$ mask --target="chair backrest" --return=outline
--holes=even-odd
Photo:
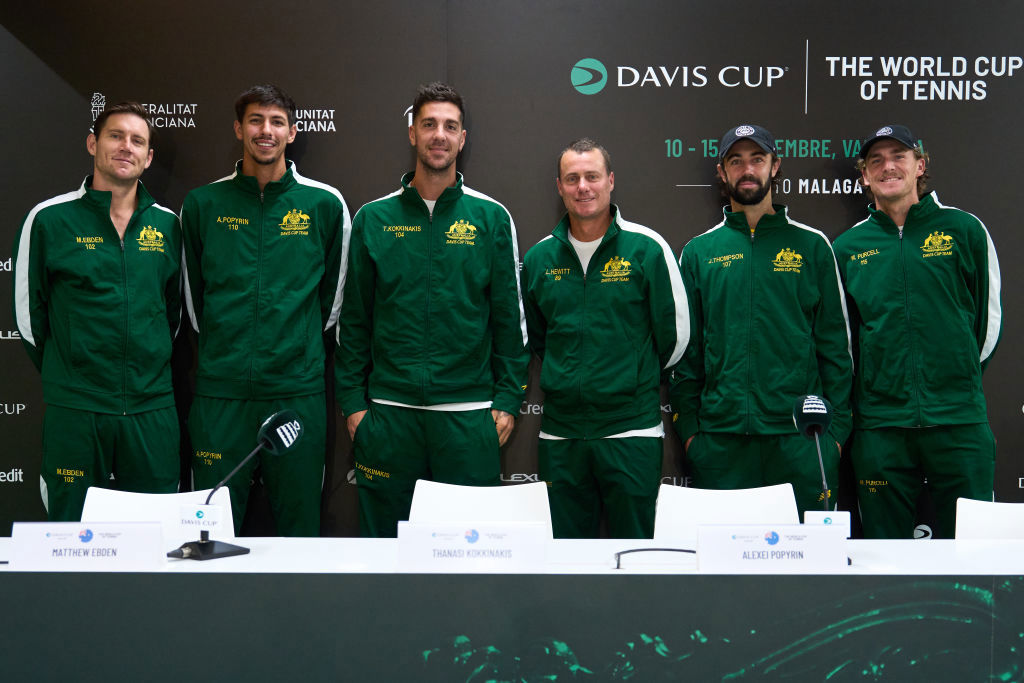
[[[786,483],[777,485],[747,489],[719,490],[702,489],[662,484],[659,490],[655,518],[654,539],[686,544],[691,548],[695,547],[697,539],[697,526],[703,524],[799,524],[799,517],[792,485]]]
[[[409,522],[430,523],[539,522],[545,524],[549,537],[551,534],[551,521],[546,482],[540,482],[505,486],[481,487],[446,484],[424,480],[418,480],[415,487],[409,518]]]
[[[1010,503],[982,501],[958,497],[957,503],[955,539],[1024,539],[1024,503]]]
[[[81,517],[82,522],[160,522],[163,527],[164,542],[168,547],[199,539],[199,528],[183,525],[181,519],[181,506],[203,504],[212,489],[182,493],[166,494],[137,493],[97,487],[90,487],[87,491]],[[221,507],[221,518],[218,530],[210,536],[222,541],[234,539],[234,530],[229,490],[225,487],[218,490],[210,502]]]

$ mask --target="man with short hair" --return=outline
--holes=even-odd
[[[617,538],[650,538],[653,534],[655,505],[662,471],[664,429],[660,410],[660,381],[680,359],[689,339],[689,312],[681,275],[668,243],[655,231],[624,219],[618,207],[610,202],[615,180],[606,149],[584,137],[567,146],[559,156],[556,186],[567,211],[552,233],[530,249],[524,260],[523,282],[530,347],[542,359],[541,388],[545,393],[543,418],[538,447],[539,476],[547,482],[554,535],[559,538],[598,537],[603,507],[610,536]]]
[[[857,377],[854,393],[855,421],[852,460],[865,536],[872,538],[913,538],[917,499],[926,479],[937,514],[935,536],[953,538],[957,497],[992,500],[996,445],[988,421],[981,376],[996,347],[1001,331],[1000,274],[995,248],[985,225],[971,214],[943,205],[926,187],[928,156],[907,127],[893,124],[879,129],[862,144],[858,164],[863,184],[874,198],[868,217],[838,237],[834,245],[846,288],[855,342]]]
[[[243,156],[232,175],[188,193],[182,211],[185,251],[187,309],[198,336],[196,395],[189,417],[195,487],[212,488],[254,448],[258,428],[267,417],[284,408],[298,412],[305,433],[284,458],[262,452],[228,483],[236,532],[241,530],[255,468],[260,467],[279,535],[315,536],[320,534],[320,509],[326,446],[326,414],[324,366],[324,336],[337,320],[350,226],[348,208],[337,189],[299,175],[294,163],[285,159],[285,148],[296,136],[296,103],[276,85],[260,85],[243,92],[236,102],[235,136],[242,142]]]
[[[849,434],[851,418],[849,405],[852,365],[847,317],[836,261],[827,238],[819,231],[790,219],[786,206],[772,203],[772,182],[780,168],[773,135],[761,126],[743,125],[729,129],[720,139],[717,172],[729,204],[724,209],[724,220],[686,244],[679,260],[693,309],[691,344],[676,370],[671,399],[677,415],[676,428],[684,444],[695,487],[717,489],[747,488],[791,482],[799,511],[821,509],[824,496],[815,445],[795,431],[792,411],[795,400],[805,395],[824,397],[833,407],[835,418],[821,442],[830,500],[834,505],[840,447]]]
[[[25,348],[41,373],[46,411],[44,415],[41,493],[51,521],[79,521],[87,487],[97,486],[144,493],[174,493],[179,488],[179,430],[172,389],[170,364],[172,344],[180,323],[180,278],[181,234],[176,214],[156,204],[139,179],[153,158],[151,121],[140,104],[124,101],[101,112],[85,142],[95,166],[78,189],[34,206],[22,223],[14,245],[14,313]]]
[[[466,140],[462,97],[447,84],[433,83],[420,88],[413,105],[413,121],[407,133],[416,155],[415,170],[403,176],[400,189],[359,209],[354,218],[351,254],[338,331],[339,344],[336,357],[336,394],[354,444],[361,533],[365,536],[396,536],[398,520],[407,520],[416,479],[429,479],[446,483],[483,486],[500,484],[499,448],[508,439],[524,395],[527,368],[526,333],[519,287],[518,254],[514,223],[508,211],[495,200],[465,186],[455,162]]]

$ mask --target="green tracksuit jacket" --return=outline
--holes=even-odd
[[[623,219],[616,206],[612,206],[613,220],[584,273],[575,250],[569,241],[569,218],[565,216],[550,235],[531,248],[523,261],[524,298],[531,348],[542,360],[540,385],[545,394],[542,430],[557,436],[580,439],[597,438],[657,425],[661,419],[659,389],[663,370],[668,371],[680,360],[689,339],[689,312],[681,275],[668,243],[654,231]]]
[[[492,408],[517,415],[523,400],[528,362],[526,328],[519,285],[518,254],[514,223],[508,211],[496,201],[463,185],[462,176],[436,200],[432,218],[417,190],[409,185],[413,173],[402,176],[402,189],[363,206],[354,216],[351,252],[338,329],[339,344],[336,359],[336,393],[339,407],[347,415],[367,408],[370,398],[415,405],[492,401]]]
[[[691,342],[675,373],[671,391],[673,407],[678,412],[676,430],[684,441],[698,431],[764,435],[795,433],[792,412],[794,400],[809,393],[825,397],[835,409],[830,436],[842,445],[852,426],[849,403],[852,381],[852,360],[847,314],[835,257],[826,237],[817,230],[789,219],[786,207],[775,204],[775,214],[762,216],[752,237],[743,212],[724,211],[724,221],[691,240],[682,251],[680,263],[693,312]]]
[[[196,395],[230,399],[265,399],[314,394],[324,391],[324,347],[322,334],[336,323],[350,231],[349,213],[341,194],[333,187],[300,176],[290,161],[284,177],[260,190],[255,177],[242,175],[239,161],[234,174],[188,193],[182,209],[187,309],[199,341]]]
[[[836,239],[835,248],[848,297],[857,369],[854,397],[855,417],[857,428],[903,427],[987,423],[986,405],[982,390],[982,371],[995,349],[1001,333],[1000,274],[995,248],[986,228],[975,216],[941,204],[933,192],[911,207],[902,230],[885,214],[869,206],[869,216]]]
[[[79,189],[38,204],[25,216],[14,245],[14,314],[23,343],[42,376],[44,401],[48,404],[107,414],[130,414],[174,406],[170,370],[171,346],[180,322],[180,276],[181,236],[177,216],[171,211],[156,204],[140,181],[138,185],[138,206],[127,227],[122,243],[110,218],[111,193],[92,190],[89,175]]]

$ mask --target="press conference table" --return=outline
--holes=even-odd
[[[173,560],[154,573],[34,573],[0,564],[0,608],[6,627],[0,635],[2,680],[125,680],[356,681],[541,680],[703,680],[954,681],[1024,680],[1024,541],[848,541],[849,568],[839,575],[714,575],[698,573],[693,555],[646,553],[623,556],[623,569],[614,570],[614,552],[657,544],[653,541],[571,540],[553,542],[543,569],[533,574],[399,574],[396,540],[240,538],[251,554],[204,562]],[[10,538],[0,538],[0,561],[10,558]]]
[[[202,562],[168,559],[160,571],[168,573],[357,573],[391,574],[400,572],[397,539],[325,538],[237,538],[234,543],[250,548],[250,554]],[[1024,541],[959,541],[934,539],[921,541],[869,540],[847,540],[847,550],[851,563],[845,574],[944,575],[1024,575]],[[623,556],[621,569],[615,570],[615,552],[633,548],[654,548],[666,545],[652,540],[576,539],[554,541],[550,547],[546,564],[531,572],[541,574],[696,574],[698,565],[693,554],[653,552]],[[0,537],[0,560],[9,560],[11,538]],[[0,564],[0,571],[16,571],[16,567]]]

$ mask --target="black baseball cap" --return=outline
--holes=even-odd
[[[910,149],[915,149],[917,146],[917,139],[906,126],[895,124],[882,126],[863,142],[860,149],[859,156],[861,159],[865,159],[869,149],[875,142],[884,139],[893,139]]]
[[[744,124],[730,129],[723,134],[719,143],[719,161],[723,160],[730,148],[739,140],[748,139],[756,143],[766,153],[776,154],[776,146],[774,137],[771,132],[760,126],[749,124]]]

